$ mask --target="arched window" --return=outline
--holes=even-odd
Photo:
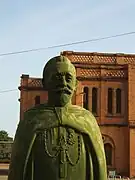
[[[84,87],[83,96],[83,107],[88,110],[89,109],[88,106],[88,100],[89,92],[89,88],[88,87]]]
[[[111,144],[107,143],[105,144],[104,145],[105,152],[106,160],[107,165],[111,166],[112,164],[112,148]]]
[[[108,113],[111,114],[112,114],[113,104],[113,92],[112,88],[108,88]]]
[[[92,112],[93,114],[97,114],[97,101],[98,99],[97,100],[98,96],[97,98],[98,94],[98,89],[96,88],[92,88]]]
[[[40,103],[40,96],[36,96],[35,99],[35,105],[39,105]]]
[[[117,88],[119,89],[116,89],[116,113],[121,113],[121,89]]]

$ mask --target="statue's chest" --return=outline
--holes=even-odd
[[[64,159],[68,159],[68,161],[70,161],[70,157],[71,155],[75,160],[76,158],[76,163],[77,163],[81,153],[81,148],[83,143],[83,139],[81,134],[74,129],[66,125],[66,121],[70,122],[72,119],[71,113],[69,113],[66,109],[60,108],[55,108],[55,111],[53,112],[50,111],[46,112],[48,114],[44,114],[42,118],[47,117],[43,122],[45,122],[47,125],[46,120],[50,118],[49,122],[57,122],[55,127],[52,126],[52,127],[47,126],[42,132],[38,133],[37,139],[37,143],[36,143],[38,148],[42,146],[42,149],[44,149],[44,152],[50,157],[55,158],[53,157],[64,156],[60,158],[63,160],[61,161],[67,161]],[[41,146],[40,145],[39,147],[39,142],[41,143]],[[74,119],[76,118],[74,115]]]
[[[37,133],[37,137],[35,141],[34,148],[35,160],[36,166],[34,167],[38,167],[39,170],[43,169],[45,170],[40,173],[42,174],[44,173],[46,177],[48,173],[50,177],[50,175],[52,176],[48,179],[57,179],[56,177],[60,177],[58,179],[65,178],[68,179],[78,179],[78,173],[76,172],[81,172],[80,178],[83,180],[83,177],[85,177],[86,161],[86,155],[85,144],[83,139],[83,135],[81,133],[70,127],[65,125],[67,123],[62,123],[67,120],[70,121],[69,115],[64,111],[62,113],[62,111],[58,109],[55,114],[55,118],[51,118],[54,116],[52,116],[47,120],[53,122],[55,121],[58,122],[55,127],[46,128],[42,131]]]
[[[82,151],[83,139],[81,135],[81,134],[70,128],[64,127],[58,127],[56,128],[52,128],[49,130],[45,130],[37,134],[37,137],[35,145],[36,145],[36,149],[42,149],[48,158],[55,158],[59,157],[59,159],[61,163],[65,163],[67,162],[72,165],[73,165],[77,164],[80,158]]]
[[[49,130],[45,131],[42,132],[38,134],[35,144],[35,149],[34,147],[35,153],[36,167],[37,167],[44,170],[45,175],[48,173],[52,175],[51,180],[54,177],[64,178],[71,179],[72,175],[76,179],[78,179],[78,175],[77,171],[80,172],[82,177],[85,177],[84,171],[85,173],[86,159],[86,153],[82,135],[78,133],[74,130],[69,128],[60,127],[58,128],[53,128]]]

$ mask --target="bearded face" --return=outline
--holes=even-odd
[[[75,67],[70,63],[66,61],[64,62],[59,62],[54,65],[56,66],[52,66],[52,70],[51,68],[49,72],[49,67],[48,70],[47,76],[44,77],[45,83],[44,83],[46,88],[48,92],[49,95],[50,93],[50,99],[52,95],[53,96],[55,103],[55,104],[59,105],[63,105],[68,103],[71,99],[73,95],[74,91],[76,88],[76,80]]]

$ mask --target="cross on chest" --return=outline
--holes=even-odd
[[[66,178],[67,174],[67,162],[66,155],[66,151],[68,151],[67,143],[66,138],[66,130],[63,128],[59,127],[59,146],[60,150],[59,157],[59,166],[60,164],[59,171],[59,177],[62,178]]]
[[[58,167],[59,173],[59,177],[61,178],[65,178],[67,175],[67,170],[68,166],[76,166],[79,161],[81,153],[81,142],[80,135],[77,134],[73,129],[65,127],[59,127],[57,128],[53,128],[47,131],[45,131],[45,150],[48,156],[52,158],[57,158],[57,159],[59,163],[59,169]]]

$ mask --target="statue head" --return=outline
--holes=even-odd
[[[42,82],[44,89],[48,91],[48,102],[52,102],[50,103],[57,106],[63,106],[71,102],[72,97],[77,85],[76,75],[76,71],[74,66],[67,57],[63,56],[56,56],[48,61],[44,68],[43,73],[43,77]]]

